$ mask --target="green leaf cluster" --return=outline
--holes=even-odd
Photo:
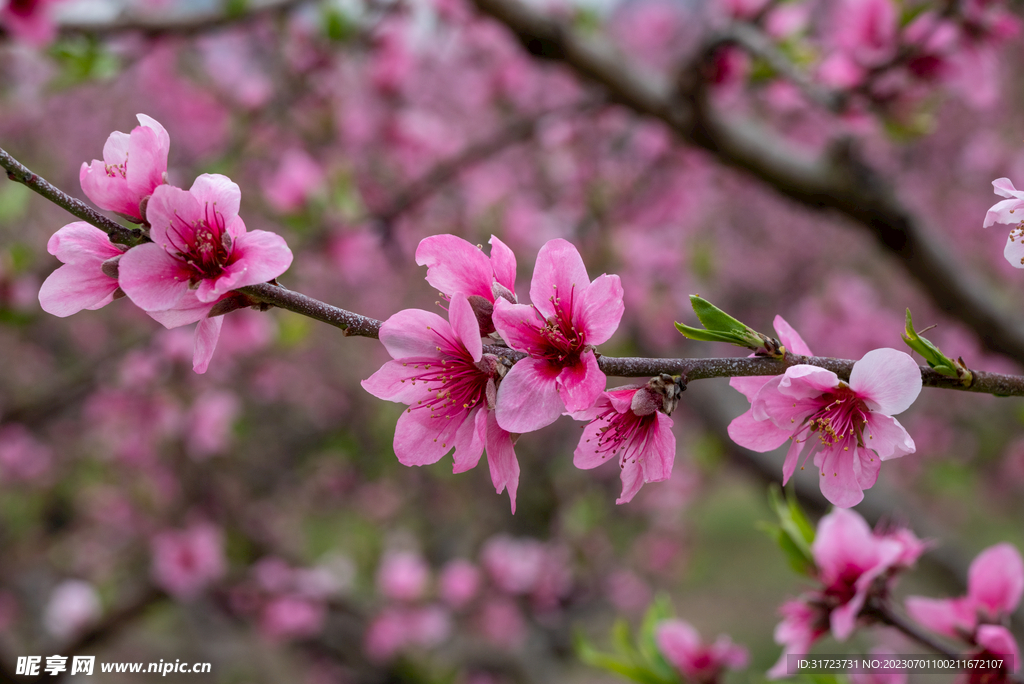
[[[682,680],[676,670],[663,658],[656,645],[655,631],[658,624],[674,616],[668,598],[661,595],[648,609],[635,640],[626,620],[617,620],[612,629],[613,653],[600,652],[581,634],[576,634],[575,645],[578,657],[586,664],[608,671],[640,684],[681,684]]]
[[[778,485],[774,484],[769,488],[769,504],[778,519],[778,523],[761,522],[758,526],[776,541],[790,565],[796,572],[813,577],[817,569],[810,549],[815,537],[815,529],[810,523],[794,498],[784,497]]]
[[[942,375],[957,379],[965,386],[969,387],[973,379],[971,371],[966,368],[962,358],[954,360],[946,356],[936,345],[926,338],[922,337],[914,328],[910,310],[907,308],[905,331],[902,335],[903,340],[914,351],[921,355],[931,368]]]
[[[785,348],[775,339],[760,333],[734,318],[698,295],[690,295],[690,301],[699,321],[703,325],[703,329],[689,326],[676,322],[675,326],[680,333],[690,340],[725,342],[752,350],[758,354],[780,358],[785,356]]]

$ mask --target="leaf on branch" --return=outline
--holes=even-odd
[[[760,333],[744,324],[697,295],[690,295],[690,302],[704,329],[696,328],[676,322],[675,326],[680,333],[689,339],[701,341],[713,341],[724,342],[750,349],[758,355],[780,358],[785,357],[785,348],[774,338]]]
[[[928,364],[932,368],[941,375],[957,379],[966,387],[970,386],[973,380],[973,376],[970,370],[966,368],[962,358],[952,359],[945,355],[936,345],[926,338],[922,337],[914,328],[910,310],[907,308],[905,330],[902,337],[906,344],[914,351],[921,355]]]

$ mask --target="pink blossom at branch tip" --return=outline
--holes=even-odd
[[[238,213],[240,202],[239,187],[225,176],[218,174],[203,174],[196,179],[189,191],[166,185],[156,188],[147,205],[146,214],[153,242],[136,246],[122,257],[119,267],[119,284],[137,306],[148,312],[166,311],[175,308],[191,290],[200,303],[213,303],[231,290],[268,281],[281,275],[291,265],[292,253],[281,236],[261,230],[248,232]]]
[[[170,594],[179,599],[186,600],[194,598],[212,582],[222,577],[226,571],[222,536],[219,528],[207,523],[197,523],[184,530],[170,530],[159,533],[152,540],[153,567],[152,571],[154,582]]]
[[[505,368],[495,356],[483,353],[478,320],[466,296],[455,292],[449,304],[449,322],[434,313],[412,309],[400,311],[383,323],[380,330],[380,340],[394,360],[388,362],[361,384],[365,390],[379,398],[409,405],[398,420],[394,442],[395,453],[403,465],[434,464],[454,448],[454,473],[464,472],[475,467],[486,448],[492,482],[497,492],[508,491],[513,514],[519,477],[519,467],[510,433],[498,426],[493,410]]]
[[[509,370],[500,387],[496,411],[498,424],[510,432],[521,433],[537,430],[552,423],[564,412],[574,413],[590,409],[606,386],[606,378],[598,366],[594,347],[608,340],[616,330],[623,314],[623,290],[618,276],[602,274],[591,283],[581,257],[573,245],[561,238],[546,243],[539,252],[531,284],[530,298],[534,305],[510,304],[502,298],[496,301],[493,319],[498,333],[512,348],[529,353],[529,357],[518,362]]]
[[[748,650],[741,646],[733,644],[728,636],[722,635],[712,644],[704,643],[696,629],[686,621],[675,619],[661,621],[655,628],[655,641],[662,656],[688,680],[700,684],[711,684],[718,681],[724,669],[738,670],[746,667],[749,657]]]
[[[165,182],[169,149],[169,135],[160,123],[145,114],[137,114],[140,124],[128,134],[117,131],[110,134],[103,149],[104,161],[94,160],[89,164],[83,163],[80,170],[80,182],[83,190],[92,202],[102,209],[115,212],[127,218],[141,223],[144,218],[141,205],[144,199],[152,195],[156,188]]]
[[[915,452],[914,442],[902,425],[891,416],[908,408],[919,395],[922,385],[920,369],[909,355],[893,349],[878,349],[870,352],[854,364],[849,383],[840,381],[836,373],[817,367],[803,364],[790,367],[784,375],[769,379],[753,398],[751,411],[730,424],[730,436],[738,445],[760,452],[773,450],[787,441],[791,442],[783,467],[784,483],[788,481],[798,465],[811,458],[819,470],[821,491],[832,504],[848,509],[863,500],[863,491],[874,485],[882,462]]]
[[[1006,542],[987,548],[974,559],[968,571],[968,591],[965,596],[951,599],[938,599],[913,595],[906,599],[906,607],[909,615],[928,629],[951,637],[972,639],[981,623],[1000,623],[1015,611],[1024,592],[1024,561],[1016,547]]]
[[[43,311],[63,318],[85,309],[96,310],[113,301],[119,280],[108,273],[116,273],[117,258],[122,256],[122,250],[111,243],[106,233],[85,222],[74,222],[59,229],[47,242],[47,250],[64,264],[48,276],[39,290],[39,301]],[[104,271],[104,264],[109,262],[110,266]]]
[[[51,594],[44,613],[43,620],[46,631],[58,640],[64,641],[79,634],[94,623],[100,617],[102,610],[99,596],[92,584],[83,580],[65,580],[55,587]]]
[[[644,483],[665,481],[671,476],[676,450],[676,441],[671,429],[673,422],[664,409],[664,397],[646,386],[618,388],[602,393],[592,409],[576,416],[592,419],[585,428],[574,454],[574,466],[583,469],[594,468],[606,462],[610,456],[616,456],[621,470],[622,492],[616,503],[621,504],[630,502]]]
[[[320,632],[326,619],[326,609],[323,603],[299,596],[286,595],[271,599],[263,608],[259,623],[260,631],[267,639],[278,642],[290,639],[299,639],[311,637]]]
[[[384,554],[377,572],[377,586],[382,595],[391,600],[404,601],[414,601],[424,597],[430,578],[430,568],[419,553],[404,551],[392,551]]]

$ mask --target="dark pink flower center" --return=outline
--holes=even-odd
[[[559,295],[557,291],[550,299],[555,312],[553,316],[547,319],[544,326],[538,329],[546,344],[542,349],[531,350],[532,357],[546,360],[550,363],[560,366],[569,366],[578,364],[582,353],[586,350],[585,332],[577,327],[572,316],[575,292],[575,286],[572,286],[567,300]]]
[[[41,4],[40,0],[11,0],[8,6],[10,12],[17,16],[26,17],[30,16],[36,11],[38,6]]]
[[[188,265],[193,273],[191,278],[192,282],[216,277],[220,275],[232,256],[232,240],[226,229],[226,223],[222,214],[216,210],[215,204],[206,203],[203,218],[190,224],[176,214],[166,232],[167,238],[176,255]]]
[[[822,405],[816,413],[812,415],[805,425],[804,430],[817,434],[824,447],[844,446],[845,451],[849,449],[851,441],[855,440],[856,445],[863,447],[863,428],[867,421],[868,408],[845,383],[840,383],[839,387],[821,397]]]
[[[621,413],[610,407],[595,419],[607,421],[608,425],[599,430],[598,444],[594,452],[602,454],[602,458],[617,455],[621,450],[623,457],[619,467],[624,467],[627,461],[635,462],[645,451],[656,421],[656,412],[640,417],[631,410]]]

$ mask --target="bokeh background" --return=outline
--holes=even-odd
[[[709,640],[724,632],[751,650],[750,667],[727,681],[761,681],[780,651],[771,638],[780,604],[806,587],[756,523],[769,519],[766,485],[781,478],[781,454],[754,455],[729,442],[724,427],[747,406],[723,379],[693,382],[674,415],[678,451],[671,481],[647,485],[629,505],[614,505],[620,484],[615,466],[580,472],[571,463],[581,425],[565,418],[515,445],[522,469],[516,515],[493,489],[485,466],[455,477],[447,460],[421,469],[400,466],[391,447],[399,406],[371,398],[358,384],[388,358],[381,345],[285,311],[230,313],[208,373],[192,373],[192,327],[164,330],[126,299],[61,320],[39,310],[40,283],[60,264],[45,251],[49,236],[73,218],[19,184],[0,183],[0,681],[30,681],[12,673],[17,656],[85,653],[104,661],[210,661],[212,673],[169,678],[222,682],[454,682],[466,684],[618,681],[578,661],[574,633],[604,647],[616,616],[635,624],[658,592]],[[882,246],[859,221],[785,196],[729,159],[624,103],[563,59],[528,44],[463,0],[227,2],[35,0],[45,28],[28,33],[9,21],[0,42],[0,147],[78,198],[78,167],[98,157],[111,130],[131,131],[139,111],[160,120],[171,136],[169,181],[186,188],[199,173],[225,173],[240,185],[246,226],[283,234],[296,257],[282,284],[343,308],[381,319],[409,306],[438,311],[438,298],[412,257],[420,238],[446,232],[484,245],[493,233],[518,255],[518,291],[526,294],[536,252],[549,238],[564,237],[580,248],[590,274],[618,273],[625,289],[626,315],[604,354],[676,357],[741,355],[743,350],[684,340],[671,323],[694,323],[687,296],[696,292],[765,333],[780,313],[819,355],[856,359],[875,347],[901,347],[904,310],[949,354],[985,371],[1020,372],[1019,361],[1001,354],[906,270],[906,257]],[[529,5],[614,53],[637,74],[671,83],[697,77],[715,115],[758,122],[758,135],[791,155],[828,158],[851,152],[922,225],[925,234],[1011,323],[1020,317],[1024,277],[1001,257],[1007,227],[981,228],[995,177],[1024,180],[1018,5],[993,2],[897,3],[891,36],[880,29],[881,58],[849,45],[842,28],[857,2],[628,0],[606,4],[551,2]],[[970,558],[992,542],[1024,542],[1024,408],[1017,399],[927,389],[901,420],[917,442],[917,453],[884,465],[879,483],[858,510],[873,523],[906,524],[937,543],[898,592],[959,595]],[[755,27],[802,78],[794,80],[767,59],[734,46],[707,47],[734,26]],[[913,41],[908,26],[927,11],[950,20],[962,32],[947,46]],[[846,645],[824,640],[819,652],[863,652],[879,643],[913,653],[899,637],[877,629]],[[795,490],[813,516],[826,510],[812,475]],[[928,49],[946,61],[932,73],[913,60]],[[835,55],[847,55],[861,72],[835,74]],[[843,96],[832,108],[813,99],[818,90]],[[135,681],[156,675],[98,675],[102,681]]]

